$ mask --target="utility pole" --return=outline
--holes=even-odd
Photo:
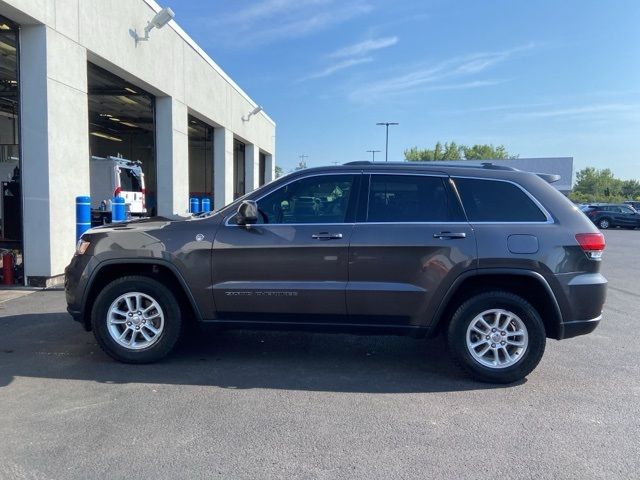
[[[380,152],[380,150],[367,150],[368,153],[372,153],[372,161],[375,162],[375,154]]]
[[[395,126],[400,124],[396,122],[380,122],[375,125],[381,126],[385,126],[386,128],[386,139],[385,146],[386,144],[385,157],[385,161],[388,161],[388,147],[389,131],[389,127],[390,125]]]
[[[300,159],[299,167],[296,169],[301,169],[306,168],[306,163],[305,159],[308,158],[309,158],[309,156],[305,154],[302,154],[297,157]]]

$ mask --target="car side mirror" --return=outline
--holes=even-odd
[[[258,219],[258,207],[256,202],[252,200],[243,200],[238,208],[237,217],[237,225],[246,225],[253,224],[257,223]]]

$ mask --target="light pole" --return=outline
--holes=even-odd
[[[388,161],[388,146],[389,130],[389,126],[391,125],[395,126],[400,124],[396,122],[380,122],[375,125],[382,126],[386,126],[386,144],[385,157],[385,161]]]
[[[379,150],[367,150],[368,153],[372,153],[372,161],[375,162],[375,153],[379,153],[381,151]]]

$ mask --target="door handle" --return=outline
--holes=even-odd
[[[466,238],[466,233],[464,232],[439,232],[441,233],[437,233],[433,234],[433,237],[437,239],[459,239]]]
[[[312,235],[312,239],[323,240],[338,239],[342,239],[343,237],[342,233],[335,233],[322,232]]]

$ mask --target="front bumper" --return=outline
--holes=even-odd
[[[79,322],[87,329],[88,327],[83,309],[83,298],[88,278],[87,267],[93,257],[82,255],[75,255],[65,271],[65,294],[68,313],[72,316],[74,320]]]

